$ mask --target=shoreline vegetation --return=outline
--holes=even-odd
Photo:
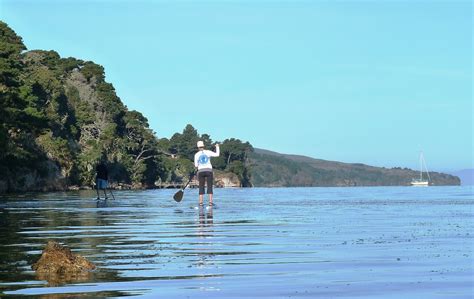
[[[187,179],[194,168],[192,161],[197,140],[203,140],[209,149],[214,142],[209,134],[201,134],[190,124],[170,138],[159,138],[150,128],[147,118],[137,111],[129,110],[117,95],[112,84],[105,81],[105,72],[103,67],[95,63],[70,57],[62,59],[56,51],[27,50],[21,38],[5,23],[0,22],[0,192],[55,191],[85,189],[93,188],[96,165],[101,158],[107,161],[112,188],[127,189],[142,189],[166,187],[180,187]],[[351,164],[319,160],[300,156],[284,155],[254,148],[250,143],[234,138],[228,138],[221,142],[221,156],[212,160],[216,171],[216,186],[221,187],[239,187],[266,186],[270,187],[311,186],[356,186],[407,185],[416,174],[414,170],[397,168],[387,169],[358,164]],[[431,176],[435,185],[460,185],[459,177],[433,172]]]

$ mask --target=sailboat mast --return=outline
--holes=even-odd
[[[423,164],[423,153],[421,150],[420,155],[420,181],[422,181]]]
[[[422,160],[422,161],[424,165],[426,173],[427,173],[428,181],[431,181],[430,175],[427,167],[426,162],[424,158],[424,156]]]
[[[419,179],[413,179],[411,184],[413,185],[411,186],[429,186],[431,180],[430,175],[427,168],[423,153],[423,151],[420,151],[420,158],[419,156],[420,164],[420,175]],[[423,180],[423,168],[425,168],[427,174],[428,180]]]

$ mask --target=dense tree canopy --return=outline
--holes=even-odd
[[[158,138],[150,128],[147,118],[138,111],[130,111],[117,95],[112,84],[105,81],[104,68],[94,62],[71,58],[61,58],[57,52],[40,50],[28,51],[19,36],[4,23],[0,21],[0,192],[17,191],[65,189],[71,185],[90,186],[94,183],[95,167],[99,160],[107,160],[112,185],[121,184],[137,188],[146,188],[168,183],[183,182],[194,169],[193,161],[197,140],[202,140],[208,149],[214,150],[214,142],[209,134],[200,133],[190,124],[170,138]],[[287,156],[254,150],[250,143],[231,138],[221,142],[221,156],[212,160],[214,167],[220,171],[236,174],[242,186],[341,186],[364,185],[407,185],[416,172],[404,169],[388,169],[310,159],[298,156]],[[459,178],[443,174],[430,173],[435,184],[459,184]]]
[[[24,52],[26,48],[21,39],[8,25],[0,21],[0,170],[4,178],[0,180],[0,190],[22,190],[46,188],[47,180],[53,181],[51,189],[77,185],[85,186],[93,184],[96,164],[103,158],[107,161],[111,178],[114,182],[139,187],[154,187],[158,183],[181,181],[193,170],[193,158],[198,140],[203,140],[209,148],[213,142],[208,134],[199,135],[193,125],[187,125],[181,133],[177,133],[169,139],[158,139],[149,126],[148,121],[140,112],[128,110],[116,93],[112,84],[105,81],[104,68],[90,61],[85,61],[74,58],[61,58],[57,52],[37,50]],[[245,158],[240,149],[231,149],[241,145],[233,139],[223,143],[226,157],[221,162],[221,168],[237,173],[240,177],[245,178]],[[237,160],[243,164],[234,164]]]
[[[212,163],[216,169],[227,171],[237,174],[243,186],[251,186],[249,166],[247,157],[249,152],[253,151],[253,147],[248,142],[244,143],[238,139],[231,138],[223,141],[220,145],[221,154],[220,157],[214,158]],[[188,124],[184,129],[182,133],[177,133],[169,140],[164,139],[159,142],[164,150],[192,161],[197,150],[196,145],[199,140],[203,141],[207,149],[215,150],[215,147],[209,134],[204,134],[200,135],[196,129],[192,125]]]
[[[20,167],[26,164],[36,166],[41,154],[37,146],[31,139],[31,134],[38,134],[46,125],[44,115],[38,110],[34,95],[32,90],[28,90],[28,86],[24,86],[23,77],[25,70],[25,66],[21,59],[22,55],[22,51],[26,49],[20,37],[4,23],[0,21],[0,134],[0,172],[10,179],[10,175],[13,169]]]

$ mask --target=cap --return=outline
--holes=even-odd
[[[204,145],[203,141],[198,141],[197,144],[198,149],[199,148],[204,147]]]

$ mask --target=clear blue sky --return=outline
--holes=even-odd
[[[472,1],[159,1],[82,1],[0,0],[0,18],[22,36],[28,49],[54,49],[62,56],[91,60],[105,67],[107,81],[113,83],[122,101],[130,108],[142,112],[149,120],[158,137],[169,137],[190,122],[202,133],[208,133],[216,140],[234,137],[251,142],[254,146],[286,153],[302,154],[318,158],[383,166],[418,167],[418,151],[423,149],[430,169],[451,170],[473,167],[472,31]]]

